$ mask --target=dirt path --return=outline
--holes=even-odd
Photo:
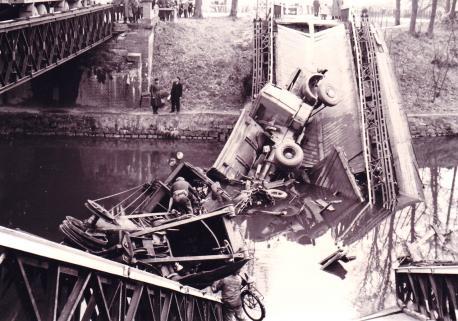
[[[458,56],[456,34],[458,34],[458,30],[455,30],[455,38],[447,45],[450,35],[450,29],[444,25],[437,25],[435,28],[435,37],[431,39],[422,34],[417,38],[410,36],[406,29],[394,29],[386,35],[386,41],[389,48],[393,63],[398,79],[401,92],[403,96],[405,109],[407,113],[437,114],[438,113],[458,113]],[[446,69],[448,69],[445,78],[443,88],[439,91],[439,96],[433,100],[434,77],[440,81],[444,78]]]
[[[152,78],[158,77],[165,90],[170,90],[172,79],[178,75],[182,80],[184,90],[182,105],[182,110],[236,110],[241,108],[251,92],[251,65],[252,43],[252,29],[251,20],[247,18],[232,19],[224,17],[222,18],[190,19],[179,19],[174,23],[168,23],[160,22],[157,26],[155,37]]]

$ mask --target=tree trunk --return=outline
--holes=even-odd
[[[437,6],[438,0],[432,0],[431,14],[429,24],[427,33],[428,37],[432,38],[433,36],[434,25],[436,16]]]
[[[396,0],[395,18],[395,26],[396,26],[400,25],[401,9],[401,0]]]
[[[445,13],[448,13],[450,10],[450,4],[451,6],[450,0],[446,0],[445,2],[445,6],[444,10],[445,8]]]
[[[196,18],[203,18],[202,11],[202,0],[195,0],[194,14],[193,17]]]
[[[232,0],[230,15],[230,17],[237,17],[238,0]]]
[[[409,33],[412,35],[416,35],[416,22],[418,10],[418,0],[412,0],[412,9],[410,23]]]
[[[454,20],[456,16],[456,8],[457,0],[453,0],[452,3],[449,13],[449,18],[452,20]]]

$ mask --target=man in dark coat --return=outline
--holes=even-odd
[[[319,0],[314,0],[313,3],[313,8],[314,16],[318,17],[320,10],[320,4]]]
[[[151,106],[154,114],[158,114],[158,109],[160,106],[160,98],[161,100],[159,93],[159,82],[158,78],[155,78],[153,84],[151,84],[150,88],[150,92]]]
[[[180,83],[180,79],[178,76],[173,82],[171,91],[170,95],[171,103],[171,111],[172,113],[176,111],[177,113],[180,112],[180,99],[182,95],[182,84]]]

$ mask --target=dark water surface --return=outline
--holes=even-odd
[[[426,202],[415,209],[409,208],[390,216],[369,215],[358,218],[350,217],[327,221],[325,226],[317,232],[313,246],[301,232],[301,224],[295,219],[282,219],[270,217],[239,218],[241,231],[250,242],[250,249],[255,255],[255,262],[249,267],[255,275],[258,286],[265,295],[268,312],[266,320],[310,320],[346,320],[394,305],[393,284],[393,268],[403,243],[414,244],[410,248],[419,259],[458,259],[457,215],[458,209],[458,137],[415,140],[415,146],[425,193]],[[171,142],[142,140],[120,140],[35,137],[0,141],[0,225],[22,229],[58,241],[62,238],[57,227],[66,215],[85,218],[89,215],[83,205],[87,198],[93,199],[135,186],[153,178],[164,178],[170,171],[167,161],[172,152],[183,151],[186,160],[198,166],[210,167],[223,145],[218,143]],[[320,270],[318,262],[336,250],[336,239],[347,244],[351,255],[356,255],[356,260],[342,265],[347,272],[344,279]],[[431,231],[431,225],[438,226],[439,232],[452,231],[450,238],[426,237]]]

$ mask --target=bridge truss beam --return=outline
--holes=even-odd
[[[0,321],[99,321],[164,321],[168,320],[181,321],[222,321],[222,302],[214,296],[167,279],[112,261],[42,239],[38,237],[0,227]]]
[[[458,304],[458,266],[456,263],[452,266],[409,266],[404,266],[396,269],[396,295],[399,301],[410,310],[426,317],[430,320],[457,320]]]
[[[101,6],[78,10],[19,21],[5,22],[0,23],[0,94],[37,76],[79,55],[105,41],[113,35],[113,23],[121,18],[120,8],[112,5]]]

